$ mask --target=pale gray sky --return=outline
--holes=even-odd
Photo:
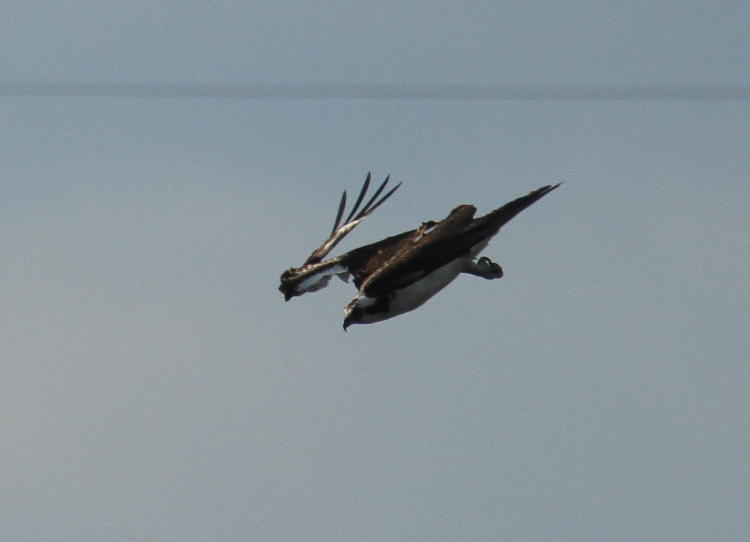
[[[142,540],[385,541],[742,541],[750,539],[750,338],[750,218],[750,112],[747,101],[355,100],[28,97],[0,97],[0,192],[3,377],[0,381],[0,539],[18,541]],[[475,2],[69,2],[17,2],[1,8],[1,83],[370,84],[556,86],[750,86],[750,8],[746,2]],[[507,273],[499,282],[462,277],[418,311],[378,324],[341,331],[342,308],[356,292],[343,282],[285,304],[277,288],[280,271],[301,262],[329,230],[341,189],[357,190],[368,169],[405,185],[340,247],[342,251],[442,216],[459,203],[475,203],[482,213],[546,183],[566,183],[511,222],[486,251]]]

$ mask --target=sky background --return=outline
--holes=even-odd
[[[130,98],[34,96],[0,96],[0,244],[2,377],[0,381],[0,539],[18,541],[145,540],[382,541],[744,541],[750,539],[750,288],[750,103],[740,100],[488,100]],[[609,88],[750,86],[750,5],[746,2],[274,2],[6,2],[0,9],[0,83],[60,84],[435,85]],[[565,184],[509,223],[485,251],[507,274],[498,282],[462,276],[419,310],[379,324],[341,329],[342,309],[356,291],[342,282],[285,304],[277,288],[280,271],[303,262],[329,231],[341,190],[357,191],[367,171],[405,183],[399,191],[340,246],[345,250],[444,216],[458,203],[474,203],[481,214],[546,183]]]

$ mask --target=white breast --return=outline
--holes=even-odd
[[[401,290],[396,291],[394,296],[390,300],[388,317],[410,311],[420,306],[454,280],[461,272],[464,269],[466,258],[458,258],[442,267],[437,269],[422,279]]]
[[[489,238],[472,247],[468,255],[456,259],[430,273],[422,279],[402,289],[395,291],[389,301],[389,309],[387,313],[363,314],[361,323],[372,323],[388,319],[397,315],[416,309],[454,280],[466,268],[466,263],[474,258],[487,245]],[[366,297],[361,293],[351,302],[362,308],[372,304],[377,300]]]

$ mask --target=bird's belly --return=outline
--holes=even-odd
[[[465,266],[465,258],[458,258],[443,266],[437,269],[418,281],[405,288],[396,291],[389,301],[389,305],[388,318],[413,310],[420,306],[450,283],[461,273]]]

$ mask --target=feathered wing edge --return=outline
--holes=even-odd
[[[403,250],[386,262],[366,279],[359,290],[369,297],[376,297],[394,289],[408,286],[450,261],[465,254],[474,246],[494,236],[501,227],[525,209],[558,187],[561,183],[554,185],[547,185],[518,198],[479,218],[473,219],[475,208],[470,205],[463,205],[454,209],[447,218],[440,222],[427,234],[407,250]]]
[[[384,181],[358,213],[358,209],[368,190],[371,180],[371,173],[368,172],[366,179],[354,205],[344,223],[340,224],[345,210],[347,198],[347,192],[343,191],[332,230],[327,240],[310,255],[303,266],[317,263],[327,256],[338,243],[360,223],[390,197],[401,186],[401,182],[387,192],[382,198],[378,199],[390,180],[390,175],[386,177]]]
[[[363,207],[359,210],[361,204],[367,193],[371,180],[371,173],[368,172],[366,179],[354,205],[345,221],[341,225],[341,220],[345,211],[347,195],[345,190],[342,195],[337,210],[332,232],[325,242],[312,253],[301,267],[292,267],[284,271],[280,277],[281,283],[279,288],[287,301],[293,297],[309,292],[318,290],[327,285],[333,275],[347,276],[350,264],[358,262],[360,258],[351,259],[344,255],[324,261],[323,260],[340,241],[360,223],[388,199],[401,186],[401,182],[387,192],[384,196],[380,197],[391,177],[387,177]],[[400,236],[394,236],[378,243],[386,244]],[[358,285],[363,275],[354,274]],[[361,250],[358,255],[363,256]]]

